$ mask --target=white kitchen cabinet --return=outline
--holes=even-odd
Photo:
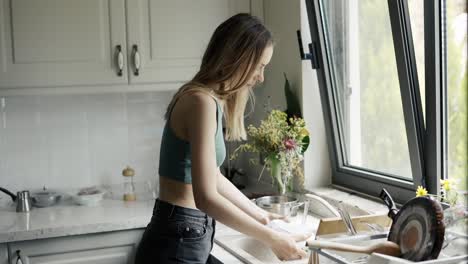
[[[22,264],[86,264],[90,263],[97,264],[133,264],[136,247],[141,238],[144,229],[131,230],[92,234],[34,240],[7,243],[11,264],[16,264],[18,260],[18,256],[21,256]],[[1,256],[2,245],[0,243],[0,264],[3,264]]]
[[[0,0],[0,88],[31,87],[50,87],[80,85],[110,85],[128,83],[126,68],[119,77],[117,63],[119,46],[122,53],[122,66],[125,67],[126,63],[125,0],[42,0],[38,1],[24,0]]]
[[[0,264],[8,264],[8,254],[7,245],[5,244],[1,244],[0,242]]]
[[[199,67],[203,53],[213,32],[217,26],[227,18],[239,12],[250,12],[250,0],[170,0],[128,0],[127,10],[128,20],[128,44],[131,60],[130,65],[130,83],[179,82],[191,79]],[[136,49],[140,57],[141,67],[140,72],[136,72],[134,61]]]
[[[113,88],[120,87],[138,90],[138,85],[146,87],[156,87],[170,83],[180,83],[189,80],[196,72],[209,39],[216,26],[231,15],[240,12],[247,12],[262,17],[262,0],[77,0],[0,0],[0,89],[10,90],[18,88],[35,89],[39,88],[68,87],[99,90],[99,87]],[[120,75],[119,65],[123,67]],[[122,55],[119,62],[119,50]]]

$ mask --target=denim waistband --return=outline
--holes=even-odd
[[[172,204],[168,202],[160,200],[161,199],[156,199],[155,205],[153,211],[153,216],[157,215],[160,217],[167,217],[167,219],[170,219],[177,215],[186,217],[197,218],[201,220],[205,220],[207,224],[211,224],[213,221],[213,219],[203,212],[199,210],[191,208],[188,208]]]

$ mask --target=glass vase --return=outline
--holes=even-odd
[[[273,182],[276,186],[279,194],[283,196],[286,192],[286,187],[285,180],[282,174],[282,170],[280,161],[279,160],[276,156],[271,155],[271,156],[267,158],[269,164],[271,176],[273,178]]]
[[[468,222],[468,209],[465,205],[461,204],[456,204],[449,207],[444,210],[444,223],[446,227],[446,229],[454,229],[457,231],[461,232],[466,233],[466,225]]]

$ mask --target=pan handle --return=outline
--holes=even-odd
[[[0,191],[1,191],[7,194],[12,197],[13,202],[15,202],[17,198],[18,197],[6,189],[1,187],[0,186]]]
[[[397,213],[398,213],[398,209],[396,207],[395,203],[392,198],[388,192],[385,188],[382,188],[382,190],[379,196],[381,196],[380,197],[388,208],[389,208],[389,211],[388,216],[393,220]]]

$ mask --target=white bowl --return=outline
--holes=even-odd
[[[90,194],[83,194],[75,193],[75,195],[73,195],[73,198],[76,203],[80,205],[87,206],[94,206],[100,203],[101,199],[102,200],[105,193],[103,190],[99,190],[99,192]]]

